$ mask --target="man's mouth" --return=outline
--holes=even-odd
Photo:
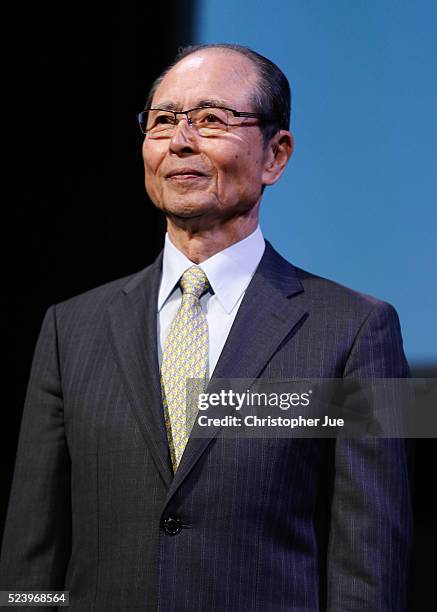
[[[185,168],[181,169],[177,169],[170,172],[166,175],[166,179],[179,180],[186,180],[198,178],[206,178],[206,174],[198,170],[191,168]]]

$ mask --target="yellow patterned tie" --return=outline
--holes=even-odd
[[[182,302],[172,322],[163,353],[161,368],[161,383],[165,420],[174,473],[176,471],[186,445],[191,428],[187,412],[186,399],[186,384],[188,378],[206,379],[208,366],[208,327],[206,317],[202,310],[199,298],[209,287],[208,279],[201,268],[194,265],[185,271],[180,280],[180,284],[182,291]]]

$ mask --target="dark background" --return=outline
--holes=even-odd
[[[12,182],[4,217],[7,269],[13,273],[6,287],[8,315],[7,352],[10,369],[6,387],[10,392],[4,411],[1,439],[1,471],[0,528],[3,527],[12,475],[19,427],[33,350],[44,314],[48,306],[91,288],[140,269],[151,263],[162,247],[165,223],[145,194],[141,153],[142,138],[136,123],[136,113],[143,108],[146,94],[153,80],[173,58],[179,46],[193,43],[192,19],[196,6],[194,0],[168,1],[164,5],[117,1],[105,7],[81,1],[52,5],[20,5],[6,21],[9,38],[6,61],[10,80],[7,91],[12,110],[3,115],[3,128],[13,132],[8,157],[11,162],[7,179]],[[434,552],[437,548],[437,504],[432,495],[435,488],[435,440],[420,440],[417,444],[414,497],[416,532],[411,611],[422,612],[436,609]],[[415,377],[437,377],[437,366],[425,368],[411,363]]]

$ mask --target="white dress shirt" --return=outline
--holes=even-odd
[[[206,275],[212,290],[202,295],[200,302],[207,319],[209,334],[209,378],[214,370],[231,328],[245,292],[252,278],[264,252],[265,244],[259,225],[252,234],[206,260],[199,265]],[[161,281],[158,296],[158,355],[160,364],[165,343],[172,322],[181,303],[182,293],[178,284],[183,272],[195,264],[174,246],[166,233]]]

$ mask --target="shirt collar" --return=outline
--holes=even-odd
[[[250,282],[264,252],[265,244],[261,230],[258,225],[256,230],[244,239],[217,253],[200,264],[201,269],[205,272],[213,291],[226,313],[230,314],[238,302]],[[173,245],[167,233],[165,241],[161,282],[158,297],[158,311],[160,311],[164,304],[175,289],[183,273],[190,267],[195,264]]]

